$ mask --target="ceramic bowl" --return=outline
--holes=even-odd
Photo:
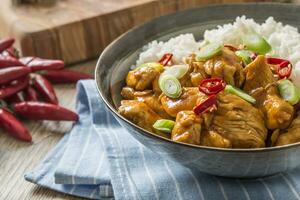
[[[203,147],[175,142],[161,137],[143,129],[121,116],[117,111],[121,99],[120,92],[125,83],[125,78],[130,68],[135,62],[144,45],[153,40],[166,40],[177,35],[184,33],[193,33],[198,41],[202,39],[204,31],[226,23],[233,22],[237,16],[245,15],[254,19],[258,22],[262,22],[271,15],[277,20],[300,28],[300,7],[296,5],[280,4],[232,4],[230,5],[223,5],[204,7],[179,12],[154,19],[125,33],[108,46],[101,55],[98,61],[95,74],[98,88],[101,97],[110,111],[124,128],[128,130],[133,137],[150,149],[166,159],[174,161],[191,168],[196,168],[201,171],[210,174],[229,177],[258,177],[270,175],[292,169],[300,165],[300,147],[299,143],[280,147],[264,148],[258,149],[226,149],[207,147]]]

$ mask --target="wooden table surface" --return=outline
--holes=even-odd
[[[71,127],[70,123],[36,122],[38,121],[28,121],[25,122],[33,137],[33,143],[31,144],[20,142],[7,135],[4,131],[0,130],[0,199],[15,200],[52,200],[69,199],[73,200],[82,199],[63,194],[39,187],[24,180],[24,173],[30,171],[39,164],[46,155]],[[71,84],[69,85],[59,85],[55,88],[60,101],[60,104],[70,109],[74,110],[75,100],[75,84]],[[73,69],[83,71],[81,72],[93,73],[95,67],[96,61],[90,61],[70,67]]]

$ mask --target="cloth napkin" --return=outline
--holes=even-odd
[[[300,199],[300,169],[267,177],[255,179],[233,179],[217,177],[205,174],[195,169],[189,169],[170,161],[165,160],[139,143],[122,127],[118,123],[105,107],[98,96],[94,81],[80,81],[77,86],[78,93],[77,98],[77,111],[80,116],[80,121],[75,125],[70,133],[66,134],[53,150],[49,153],[39,166],[31,172],[25,174],[25,180],[60,192],[92,199],[170,199],[174,200],[197,199],[266,199]]]

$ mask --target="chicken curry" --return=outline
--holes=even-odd
[[[185,57],[182,63],[173,63],[171,54],[165,54],[159,61],[151,63],[145,63],[129,72],[126,78],[126,83],[121,92],[123,99],[117,111],[124,117],[141,127],[158,135],[169,138],[174,141],[203,146],[226,148],[260,148],[270,146],[277,146],[300,142],[300,116],[297,112],[300,92],[289,79],[292,68],[290,61],[265,55],[270,49],[267,42],[260,38],[264,43],[255,45],[247,43],[237,47],[212,43],[200,48],[199,52]]]

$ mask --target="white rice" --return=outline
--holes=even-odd
[[[260,24],[256,23],[253,19],[243,16],[241,17],[237,17],[235,22],[231,24],[225,24],[214,29],[205,31],[204,36],[204,40],[210,42],[220,42],[224,44],[229,44],[237,46],[241,43],[241,39],[243,35],[248,34],[254,31],[263,36],[272,46],[272,51],[270,55],[290,60],[293,65],[292,79],[296,86],[300,89],[300,35],[296,27],[288,25],[284,25],[280,22],[276,22],[273,17],[269,17],[264,23]],[[184,57],[197,51],[201,44],[197,42],[192,34],[184,34],[170,39],[169,41],[163,42],[154,41],[148,44],[140,55],[137,61],[137,65],[147,62],[154,62],[160,59],[163,54],[168,53],[173,53],[175,63],[180,63]]]
[[[182,34],[169,40],[165,42],[159,41],[161,42],[155,41],[157,40],[153,41],[146,46],[144,47],[144,51],[140,54],[139,59],[138,59],[136,64],[139,65],[146,62],[155,62],[159,60],[165,53],[171,53],[173,54],[173,58],[172,58],[175,63],[180,63],[182,60],[182,58],[187,56],[195,52],[199,49],[199,44],[195,39],[193,35],[194,34]]]

